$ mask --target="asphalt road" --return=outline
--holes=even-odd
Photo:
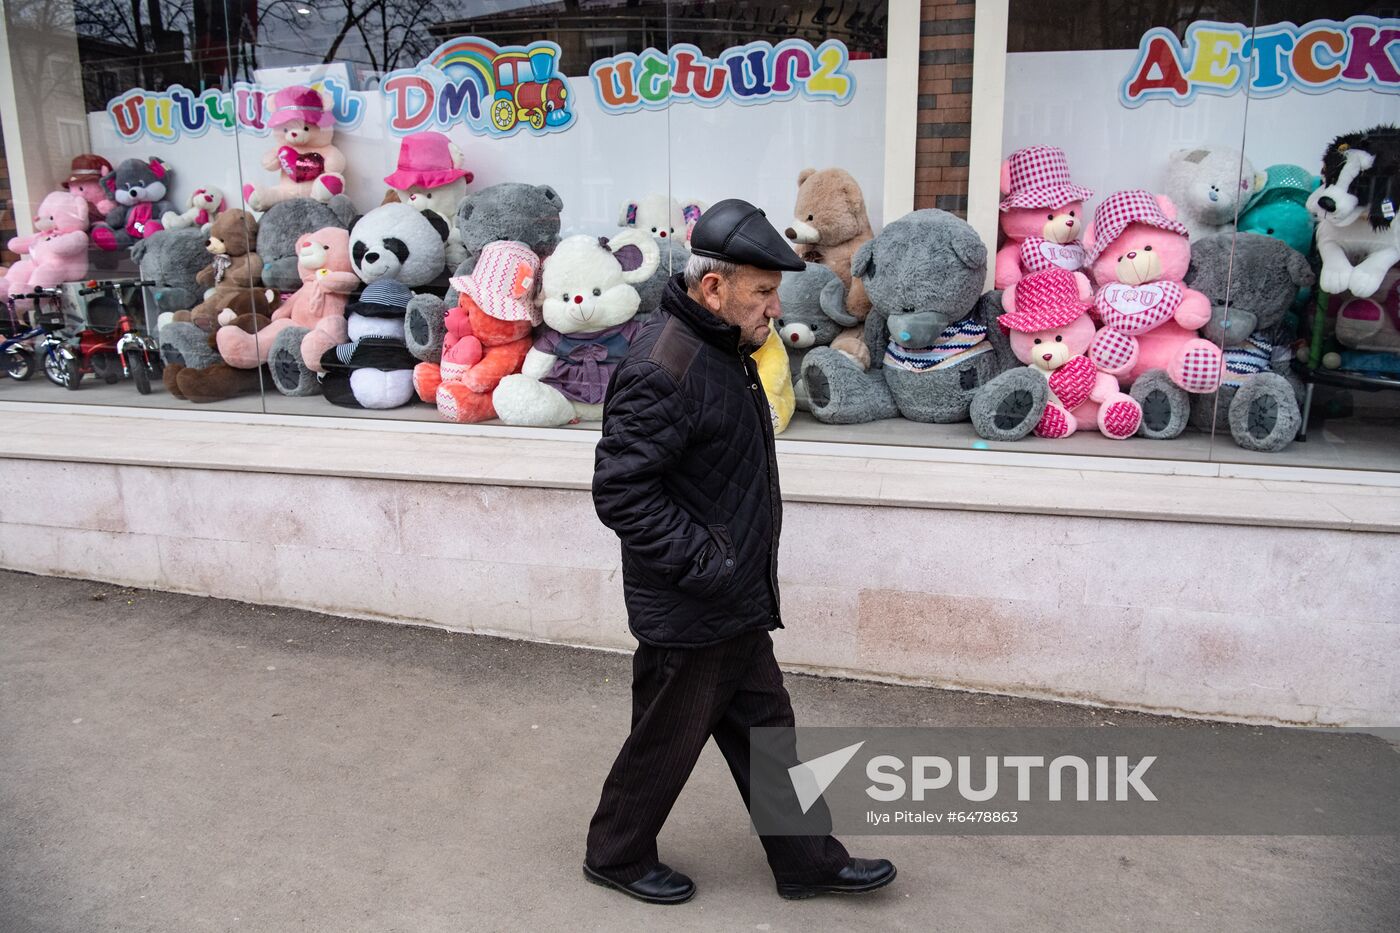
[[[1400,847],[1394,837],[847,837],[853,854],[891,857],[901,873],[893,886],[862,898],[780,901],[724,763],[711,744],[660,838],[661,857],[694,877],[700,892],[683,907],[651,908],[584,882],[580,874],[584,833],[602,781],[627,727],[629,660],[627,656],[342,619],[303,612],[0,571],[0,933],[191,933],[195,931],[323,931],[636,930],[813,931],[849,929],[979,931],[1392,931],[1400,929]],[[1155,725],[1176,729],[1239,728],[1000,697],[789,675],[798,724],[981,725]]]

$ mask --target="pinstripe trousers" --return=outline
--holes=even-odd
[[[768,631],[758,630],[703,648],[659,648],[641,643],[633,657],[632,728],[606,780],[588,834],[585,861],[590,868],[622,884],[636,881],[659,863],[656,838],[709,738],[713,736],[729,767],[747,808],[750,802],[750,727],[794,726],[794,715]],[[808,882],[827,878],[850,859],[840,841],[828,836],[760,836],[771,869],[777,882]],[[798,763],[794,745],[782,771]]]

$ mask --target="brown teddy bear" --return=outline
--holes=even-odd
[[[259,369],[237,369],[221,360],[206,368],[195,368],[176,363],[169,363],[164,367],[162,379],[167,391],[176,398],[197,403],[220,401],[243,393],[258,391],[260,387]],[[222,310],[221,323],[236,327],[250,334],[268,327],[272,323],[268,313],[275,307],[275,295],[270,290],[245,288],[231,297],[231,302]],[[217,354],[216,333],[210,333],[208,346]]]
[[[846,312],[859,322],[864,320],[871,308],[863,283],[852,275],[852,259],[858,248],[874,236],[862,191],[853,176],[839,167],[819,170],[808,168],[800,171],[794,221],[784,232],[801,259],[826,266],[835,272],[846,288]],[[870,365],[869,351],[863,338],[863,328],[859,325],[846,328],[830,345],[852,356],[866,368]]]
[[[234,209],[218,214],[209,232],[206,248],[213,256],[213,261],[197,274],[196,282],[210,291],[201,303],[188,311],[175,312],[174,321],[191,321],[204,330],[212,332],[217,326],[220,313],[228,308],[234,308],[236,313],[243,313],[236,305],[247,304],[248,295],[261,286],[262,260],[254,250],[258,228],[257,221],[245,211]]]

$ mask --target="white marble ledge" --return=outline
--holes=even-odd
[[[1311,470],[1300,480],[1114,471],[1106,460],[1103,469],[937,460],[933,449],[925,460],[803,453],[786,444],[780,458],[785,501],[1144,520],[1400,533],[1400,487],[1345,483],[1346,473],[1334,470],[1321,482]],[[588,490],[591,481],[594,435],[571,431],[536,437],[483,433],[385,430],[271,422],[157,417],[53,408],[37,411],[0,410],[0,458],[27,459],[399,480]]]

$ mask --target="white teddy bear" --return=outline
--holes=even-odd
[[[663,239],[678,239],[685,243],[689,242],[691,230],[706,208],[704,202],[692,199],[683,203],[662,194],[650,194],[639,199],[626,202],[622,208],[619,220],[619,227],[635,229]]]
[[[1221,147],[1197,147],[1175,151],[1169,155],[1165,189],[1167,195],[1177,207],[1179,221],[1187,227],[1191,241],[1210,234],[1234,232],[1237,215],[1254,194],[1267,180],[1240,151]]]
[[[521,373],[502,378],[491,399],[498,417],[506,424],[526,426],[556,426],[579,421],[600,420],[607,384],[642,324],[634,319],[641,301],[635,286],[652,276],[660,261],[659,249],[650,232],[627,230],[609,239],[582,235],[565,238],[542,265],[543,320],[545,327],[524,360]]]
[[[227,206],[225,196],[219,188],[211,185],[206,185],[195,190],[190,197],[189,202],[190,207],[184,212],[167,211],[160,220],[166,229],[183,229],[197,226],[203,228],[211,224],[216,214],[224,210]]]

